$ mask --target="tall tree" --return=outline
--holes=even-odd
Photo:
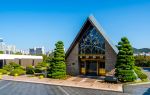
[[[52,75],[51,73],[52,78],[60,78],[58,79],[63,78],[67,77],[66,76],[66,69],[65,58],[64,45],[62,41],[58,41],[55,45],[56,47],[54,51],[54,56],[53,61],[54,63],[52,69]]]
[[[135,62],[133,54],[133,49],[131,45],[130,44],[129,40],[125,37],[121,38],[121,40],[118,44],[118,48],[119,52],[117,56],[116,71],[115,76],[118,77],[119,80],[123,82],[132,81],[136,80],[137,76],[134,70],[134,64]]]

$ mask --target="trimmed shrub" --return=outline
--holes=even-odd
[[[17,73],[13,76],[17,77],[19,75]]]
[[[45,62],[40,62],[42,63],[38,63],[35,67],[35,71],[34,69],[35,73],[43,73],[46,77],[47,75],[47,70],[49,66],[49,64]]]
[[[42,73],[42,71],[40,69],[36,68],[34,70],[35,73]]]
[[[9,72],[13,71],[14,68],[10,65],[8,64],[3,66],[3,70],[5,70]]]
[[[66,78],[66,71],[65,56],[64,45],[62,41],[58,41],[55,45],[56,47],[54,51],[54,55],[53,62],[54,64],[51,68],[51,74],[52,78],[58,78],[58,79],[62,78]]]
[[[8,64],[4,65],[3,69],[9,72],[11,72],[15,69],[25,69],[20,65],[15,63],[15,62],[11,62]]]
[[[35,73],[34,68],[34,67],[30,65],[31,66],[26,67],[26,74],[34,74]]]
[[[11,75],[21,75],[25,74],[25,70],[24,69],[21,65],[17,64],[14,62],[10,62],[10,63],[4,66],[3,69],[3,70],[7,71],[7,75],[9,73]]]
[[[124,82],[131,82],[135,80],[136,80],[137,77],[133,69],[135,61],[134,58],[133,53],[133,49],[129,41],[126,37],[123,37],[122,39],[121,37],[121,41],[117,44],[119,45],[117,46],[119,51],[117,55],[117,61],[115,67],[116,67],[115,72],[115,76],[117,77],[119,81]]]
[[[62,79],[66,78],[66,73],[62,72],[55,72],[57,73],[52,73],[52,78],[58,79]]]
[[[9,72],[3,69],[0,69],[0,73],[3,74],[7,74]]]
[[[44,78],[44,75],[40,75],[39,78],[40,79]]]
[[[25,70],[21,69],[14,69],[10,74],[10,75],[15,76],[16,74],[20,75],[24,75],[26,73]]]
[[[133,71],[134,70],[120,70],[118,74],[120,75],[118,77],[119,81],[124,82],[131,82],[137,79],[136,78],[136,77]]]
[[[142,71],[140,67],[134,66],[134,70],[137,70]]]
[[[142,72],[141,68],[135,66],[134,69],[135,73],[139,76],[137,77],[140,78],[142,80],[144,80],[148,78],[146,74],[143,72]]]

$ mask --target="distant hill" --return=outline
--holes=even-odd
[[[146,53],[150,52],[150,48],[140,48],[142,49],[133,48],[135,54],[136,53],[140,53],[145,52]]]

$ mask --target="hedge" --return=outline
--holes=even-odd
[[[26,74],[34,74],[35,73],[34,68],[33,66],[29,66],[27,67],[26,68]]]
[[[3,69],[0,69],[0,73],[3,74],[7,74],[9,72]]]
[[[21,69],[14,69],[11,73],[10,71],[10,75],[16,76],[15,75],[15,74],[20,75],[24,75],[26,73],[25,70]]]
[[[121,70],[119,71],[119,75],[123,75],[122,76],[118,76],[119,81],[124,82],[131,82],[135,80],[136,78],[136,77],[133,72],[133,70]]]
[[[148,78],[146,74],[143,72],[142,71],[139,67],[134,67],[134,69],[135,73],[138,75],[138,79],[139,78],[142,80],[144,80]]]

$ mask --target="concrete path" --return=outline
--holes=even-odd
[[[78,87],[86,88],[95,89],[105,90],[118,91],[122,92],[123,91],[122,88],[122,84],[118,84],[106,83],[101,80],[97,79],[90,78],[76,77],[71,77],[65,80],[54,79],[46,78],[40,79],[36,77],[31,77],[21,76],[15,77],[11,76],[3,75],[2,79],[5,80],[21,81],[24,82],[38,83],[47,84],[56,85],[63,86]]]
[[[132,85],[128,85],[124,86],[124,93],[128,93],[132,95],[150,95],[150,83],[148,84],[144,84]]]

